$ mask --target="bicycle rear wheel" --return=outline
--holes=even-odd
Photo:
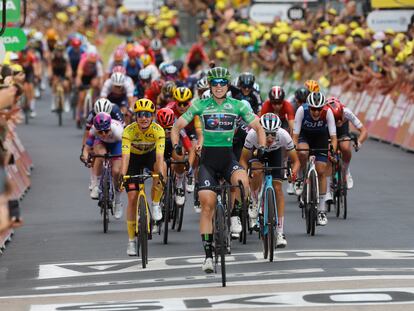
[[[57,92],[56,100],[56,104],[55,106],[57,110],[56,111],[58,115],[58,125],[61,126],[62,126],[62,116],[63,112],[64,98],[63,89],[58,89]]]
[[[185,200],[183,205],[176,205],[177,213],[177,219],[178,223],[177,232],[180,232],[182,228],[183,222],[184,210],[185,202]],[[183,181],[183,186],[186,183],[185,178]]]
[[[168,243],[168,233],[170,217],[170,201],[172,198],[172,194],[171,190],[172,186],[171,184],[172,182],[171,178],[168,177],[165,191],[164,192],[164,228],[163,243],[166,244]]]
[[[238,182],[238,183],[240,191],[240,197],[241,203],[240,215],[242,227],[242,231],[240,237],[240,242],[244,243],[245,245],[247,241],[248,221],[248,214],[246,198],[243,185],[241,181]]]
[[[148,219],[146,203],[144,196],[140,196],[139,201],[138,210],[139,208],[139,225],[138,232],[139,242],[141,249],[141,254],[142,268],[144,268],[145,269],[148,262]]]
[[[227,251],[226,240],[226,232],[225,221],[226,221],[224,208],[221,204],[217,205],[216,216],[216,253],[217,251],[220,258],[221,271],[222,281],[222,286],[225,287],[226,285],[226,274],[225,259],[225,255]]]

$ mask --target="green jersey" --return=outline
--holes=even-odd
[[[236,126],[236,121],[238,117],[242,117],[247,124],[251,123],[255,118],[255,114],[249,110],[247,106],[240,101],[233,98],[226,98],[221,105],[217,104],[213,98],[196,100],[191,106],[182,116],[189,123],[197,115],[200,117],[203,128],[204,141],[203,146],[208,147],[231,147],[233,143],[233,138]]]

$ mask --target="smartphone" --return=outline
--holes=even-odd
[[[8,205],[9,211],[9,215],[10,219],[15,218],[18,222],[20,218],[20,212],[19,201],[17,200],[9,200]]]

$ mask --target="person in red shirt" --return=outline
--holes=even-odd
[[[185,131],[185,135],[189,136],[192,144],[191,149],[187,150],[189,154],[189,163],[191,168],[188,173],[187,186],[186,184],[187,192],[192,192],[194,189],[194,180],[193,175],[195,170],[197,166],[196,156],[196,150],[197,146],[202,146],[203,140],[201,122],[197,115],[184,129]],[[166,107],[173,110],[175,115],[177,119],[188,110],[191,105],[192,93],[190,89],[186,87],[179,87],[174,90],[173,95],[175,101],[169,103]],[[179,190],[179,192],[176,196],[176,201],[178,200],[184,202],[183,191]],[[180,178],[183,178],[183,174],[180,176],[177,172],[177,184],[181,186]],[[179,201],[175,203],[180,204]]]
[[[295,112],[292,106],[289,101],[285,100],[285,93],[282,87],[278,86],[273,86],[269,92],[269,98],[264,103],[260,112],[260,116],[261,116],[267,113],[273,113],[279,116],[282,122],[282,128],[283,128],[289,131],[290,135],[292,135],[294,126]]]
[[[145,90],[144,97],[149,99],[154,103],[158,102],[157,101],[158,96],[161,94],[161,90],[164,84],[164,81],[159,79],[151,82],[150,86],[146,89]]]
[[[209,58],[203,47],[204,46],[200,43],[194,43],[187,54],[186,63],[191,72],[191,73],[195,73],[199,68],[202,64],[203,62],[207,63],[209,62]]]

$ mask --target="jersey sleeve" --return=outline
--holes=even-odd
[[[332,136],[336,135],[336,128],[335,119],[333,113],[331,109],[328,109],[327,112],[326,118],[328,127],[329,135]]]
[[[195,116],[200,114],[201,108],[200,110],[201,105],[201,101],[200,100],[196,100],[182,116],[184,119],[185,120],[189,123],[193,120]]]
[[[134,132],[132,127],[130,127],[134,125],[132,123],[130,126],[126,127],[124,131],[123,130],[122,141],[122,153],[123,155],[127,155],[130,154],[131,150],[131,144],[132,138],[131,136],[133,133]]]
[[[111,130],[113,135],[113,139],[118,142],[122,140],[123,130],[123,128],[122,123],[114,120],[114,121],[111,122]]]
[[[255,120],[256,116],[253,112],[249,110],[249,108],[240,101],[239,100],[239,105],[240,109],[239,110],[239,114],[246,123],[249,124]]]
[[[156,146],[155,144],[156,150],[156,154],[164,154],[165,148],[165,133],[164,129],[159,126],[157,131],[156,140]]]
[[[262,108],[260,112],[259,116],[261,116],[267,113],[272,112],[272,108],[269,100],[266,100],[263,104]]]
[[[285,107],[284,107],[285,109],[286,119],[290,121],[295,119],[295,113],[293,107],[290,102],[286,101],[285,102]]]
[[[294,128],[293,133],[299,135],[301,131],[302,122],[304,117],[304,111],[302,106],[300,107],[299,107],[296,113],[295,117]]]
[[[90,147],[92,147],[94,143],[95,139],[96,132],[94,127],[92,127],[89,132],[86,142],[86,146],[87,145]]]
[[[125,88],[127,95],[127,97],[133,97],[134,91],[134,84],[132,79],[128,77],[127,78],[125,81]]]
[[[194,128],[196,129],[200,129],[202,128],[202,124],[199,116],[195,116],[194,119]]]
[[[345,119],[350,121],[355,127],[355,128],[360,129],[364,126],[363,125],[362,123],[358,118],[349,108],[345,107],[344,109],[344,113]]]
[[[258,147],[257,140],[257,135],[256,133],[252,128],[248,133],[245,140],[244,144],[244,148],[251,150]]]
[[[100,97],[102,97],[106,98],[109,94],[109,92],[111,88],[111,79],[108,79],[105,81],[100,94]]]
[[[292,139],[288,132],[284,129],[280,128],[278,131],[278,135],[280,135],[281,146],[287,150],[288,151],[293,150],[294,148],[293,140]]]
[[[95,115],[93,111],[90,111],[88,115],[86,121],[86,130],[90,130],[93,125],[93,119]]]

